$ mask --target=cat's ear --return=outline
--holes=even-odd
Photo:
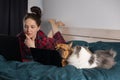
[[[113,58],[117,55],[116,51],[115,51],[112,49],[110,49],[109,52]]]
[[[74,42],[70,42],[68,45],[70,46],[68,47],[72,47],[73,43]]]

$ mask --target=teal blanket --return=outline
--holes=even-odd
[[[101,42],[89,43],[82,41],[72,41],[74,46],[77,45],[88,46],[92,52],[98,49],[108,49],[112,48],[117,51],[117,55],[116,60],[117,64],[112,68],[108,70],[104,69],[97,68],[91,69],[78,69],[73,66],[69,65],[68,65],[64,67],[59,67],[59,68],[55,66],[49,65],[43,65],[37,62],[31,61],[33,62],[26,62],[10,61],[6,61],[6,59],[2,56],[0,54],[0,80],[119,80],[120,78],[119,73],[120,75],[120,43],[108,42]]]

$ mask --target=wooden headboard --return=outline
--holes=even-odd
[[[110,42],[120,42],[120,30],[116,30],[106,29],[99,29],[85,28],[80,28],[70,27],[66,27],[64,23],[61,21],[57,21],[53,19],[51,19],[47,22],[49,22],[53,28],[54,25],[54,27],[58,27],[60,32],[61,32],[63,36],[66,41],[75,40],[83,40],[89,42],[103,41]],[[51,29],[49,33],[53,32],[52,31]]]
[[[66,41],[75,40],[82,40],[90,42],[100,41],[115,42],[120,42],[120,30],[116,30],[106,29],[98,29],[84,28],[79,28],[65,27],[61,27],[59,28],[63,36]]]

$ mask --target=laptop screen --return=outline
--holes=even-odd
[[[58,54],[60,53],[55,50],[50,50],[35,48],[30,48],[32,56],[33,56],[33,60],[41,63],[45,65],[54,65],[59,67],[63,66],[61,65],[61,61],[62,59],[60,54]]]
[[[21,58],[20,48],[18,38],[16,37],[8,36],[4,35],[0,35],[0,54],[4,56],[7,60],[13,60],[22,61]]]

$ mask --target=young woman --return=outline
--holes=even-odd
[[[39,7],[33,6],[35,7],[31,7],[31,13],[27,13],[23,20],[23,32],[19,33],[18,36],[20,42],[21,52],[22,57],[23,61],[28,61],[32,60],[32,57],[30,53],[30,49],[31,47],[33,48],[48,49],[53,50],[55,49],[55,45],[58,43],[65,43],[65,41],[61,35],[59,31],[58,32],[53,29],[54,32],[57,32],[51,37],[53,38],[49,38],[40,30],[41,18],[41,9]]]

